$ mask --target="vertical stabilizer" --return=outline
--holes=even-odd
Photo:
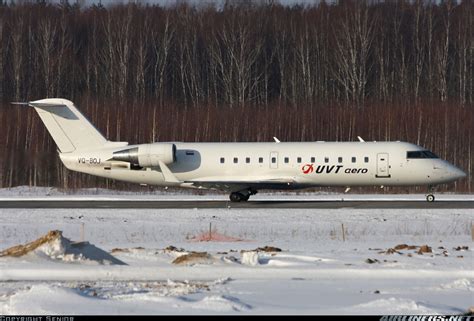
[[[90,150],[99,148],[105,144],[106,140],[98,130],[79,112],[71,101],[65,99],[56,98],[44,99],[27,103],[35,109],[52,137],[61,153],[67,153],[84,150]]]

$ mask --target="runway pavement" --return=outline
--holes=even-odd
[[[188,200],[184,201],[176,200],[70,200],[0,200],[0,208],[89,208],[93,209],[108,208],[137,209],[158,209],[199,208],[259,208],[263,209],[268,208],[300,208],[329,209],[348,208],[371,209],[474,209],[474,201],[437,201],[433,202],[419,201],[403,201],[399,200],[391,201],[357,201],[323,200],[300,200],[290,201],[286,200],[282,201],[275,200],[253,201],[234,203],[227,201],[205,200]]]

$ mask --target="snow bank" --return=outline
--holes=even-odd
[[[105,251],[87,242],[73,242],[63,236],[61,231],[54,230],[41,237],[36,240],[23,245],[19,245],[12,247],[0,252],[0,257],[15,257],[32,256],[65,262],[86,263],[92,263],[109,265],[113,264],[122,265],[126,264]]]
[[[206,252],[193,252],[185,254],[184,254],[177,257],[172,263],[172,264],[183,265],[206,264],[210,264],[214,263],[215,259],[209,254]]]
[[[258,252],[254,251],[247,251],[242,253],[242,264],[246,265],[255,266],[259,264],[259,257]]]
[[[170,296],[146,287],[137,292],[126,294],[118,294],[110,293],[110,297],[103,298],[93,294],[97,292],[86,293],[79,289],[58,287],[53,285],[39,284],[17,292],[4,304],[0,304],[0,314],[42,315],[47,314],[73,315],[84,314],[92,315],[117,314],[166,314],[177,313],[181,314],[209,313],[214,314],[244,312],[250,310],[252,306],[233,296],[216,294],[206,295],[196,298],[190,298],[182,296]],[[175,286],[171,284],[164,284],[166,288]]]
[[[404,299],[392,297],[381,299],[371,301],[363,304],[353,306],[349,308],[342,309],[344,312],[357,311],[357,314],[364,314],[368,315],[375,314],[380,311],[384,311],[384,314],[390,315],[411,314],[420,314],[433,315],[437,314],[436,310],[424,303],[409,299]]]

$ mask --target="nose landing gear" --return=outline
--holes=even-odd
[[[432,194],[430,194],[426,196],[426,200],[429,202],[434,202],[435,200],[435,196]]]
[[[428,193],[429,193],[426,197],[427,202],[433,202],[435,201],[435,197],[432,193],[434,192],[434,188],[433,186],[429,186],[428,189]]]

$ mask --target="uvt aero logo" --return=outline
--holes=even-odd
[[[312,174],[313,172],[316,174],[321,174],[325,173],[328,174],[332,173],[336,174],[340,173],[351,174],[364,174],[368,172],[368,168],[345,168],[345,170],[343,165],[319,165],[315,168],[314,169],[314,164],[310,163],[303,165],[301,168],[303,174]]]

